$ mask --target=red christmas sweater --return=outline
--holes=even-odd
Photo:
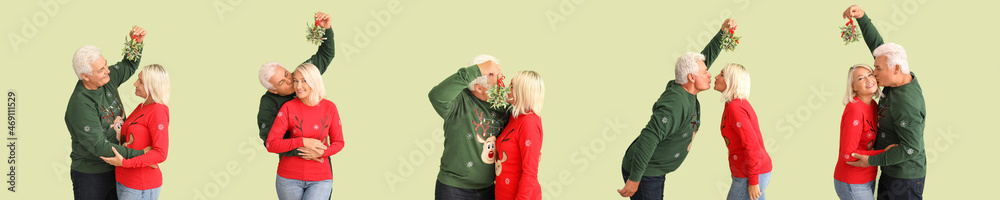
[[[870,182],[876,179],[877,170],[877,166],[865,167],[855,167],[846,163],[852,161],[857,161],[858,159],[851,156],[852,153],[872,156],[885,152],[882,150],[871,150],[873,146],[877,131],[877,125],[874,120],[875,118],[875,111],[878,107],[876,102],[872,100],[871,105],[867,105],[861,101],[858,97],[854,97],[854,101],[847,104],[845,108],[840,126],[840,148],[838,154],[838,158],[834,173],[834,179],[850,184],[861,184]]]
[[[736,99],[725,104],[724,112],[722,117],[721,132],[729,152],[729,161],[731,172],[733,177],[742,178],[748,178],[749,185],[758,185],[758,174],[771,172],[772,168],[772,163],[770,158],[764,147],[756,113],[750,104],[745,99]]]
[[[308,181],[318,181],[332,179],[332,172],[328,157],[336,154],[344,148],[341,119],[334,103],[324,99],[314,106],[309,106],[303,103],[300,99],[296,98],[284,104],[278,112],[268,136],[265,146],[270,153],[283,153],[303,146],[303,138],[313,138],[321,141],[328,147],[320,158],[321,162],[313,160],[306,160],[299,156],[281,156],[276,174],[284,178]],[[287,130],[292,130],[289,139],[282,139]]]
[[[169,110],[167,106],[159,103],[154,103],[146,105],[141,104],[134,109],[132,113],[122,124],[121,131],[123,146],[133,149],[140,150],[146,147],[151,147],[150,151],[142,155],[122,160],[122,166],[115,167],[116,181],[129,188],[139,190],[146,190],[160,187],[162,184],[162,174],[158,166],[156,169],[150,166],[164,162],[167,157],[168,145]]]
[[[496,168],[495,197],[497,200],[520,199],[541,200],[541,189],[537,179],[537,175],[542,143],[543,131],[540,117],[534,113],[528,113],[511,119],[506,126],[497,139],[497,150]]]

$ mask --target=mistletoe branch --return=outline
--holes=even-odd
[[[723,39],[719,47],[727,51],[735,51],[735,49],[739,43],[739,38],[740,40],[741,36],[734,36],[735,28],[729,28],[728,31],[724,31],[722,40]]]
[[[504,83],[505,76],[500,75],[497,80],[497,85],[488,92],[488,102],[491,103],[491,108],[506,108],[511,104],[507,101],[508,97],[508,93],[510,92],[510,87],[506,87]]]
[[[318,45],[323,41],[327,39],[327,38],[323,37],[325,36],[325,30],[319,25],[321,21],[315,21],[313,25],[311,26],[307,24],[307,35],[306,37],[308,42]]]
[[[124,44],[124,48],[122,50],[122,54],[124,57],[125,55],[128,60],[135,61],[142,56],[140,52],[144,45],[145,44],[137,42],[137,38],[138,36],[130,34],[130,36],[127,36],[126,41]]]
[[[845,45],[847,45],[854,42],[859,42],[859,38],[863,37],[859,34],[858,35],[857,27],[854,23],[853,18],[851,18],[848,23],[844,24],[846,25],[840,27],[841,31],[841,37],[845,43]]]

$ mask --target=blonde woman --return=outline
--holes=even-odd
[[[541,200],[541,192],[537,177],[538,168],[541,152],[543,134],[541,120],[539,116],[544,100],[544,82],[538,73],[533,71],[518,71],[511,80],[511,119],[497,138],[496,182],[495,195],[496,200],[521,199]]]
[[[751,83],[749,74],[745,67],[739,64],[731,63],[724,67],[720,73],[716,76],[714,89],[722,93],[721,97],[725,104],[721,125],[721,132],[729,153],[728,158],[732,175],[732,184],[727,199],[765,199],[764,192],[770,180],[772,165],[771,159],[764,147],[756,113],[747,100],[750,96]]]
[[[319,70],[313,64],[303,63],[294,70],[292,81],[297,98],[285,103],[278,112],[265,144],[268,151],[272,153],[280,153],[289,151],[300,147],[319,146],[324,148],[306,150],[298,156],[281,156],[278,166],[276,181],[277,198],[284,200],[295,199],[330,199],[332,190],[332,167],[329,163],[329,156],[335,155],[344,148],[344,140],[342,134],[341,119],[335,104],[325,99],[326,93]],[[283,138],[286,132],[291,132],[288,139]]]
[[[842,118],[840,129],[840,146],[834,174],[834,184],[838,197],[843,200],[874,200],[875,179],[877,172],[877,166],[861,167],[852,166],[846,163],[860,160],[851,156],[853,153],[871,156],[877,155],[897,145],[889,145],[885,150],[874,150],[873,148],[878,126],[877,126],[875,114],[878,104],[875,100],[881,97],[881,91],[871,68],[863,63],[851,67],[848,72],[846,92],[844,100],[845,108]]]
[[[169,75],[163,67],[157,64],[153,64],[144,67],[138,76],[138,80],[134,83],[135,89],[135,95],[145,99],[143,103],[137,106],[128,118],[123,121],[119,117],[110,128],[115,130],[122,146],[137,150],[149,149],[145,154],[127,159],[125,159],[112,147],[115,157],[100,157],[106,162],[115,166],[116,188],[118,199],[127,200],[147,200],[158,199],[163,179],[158,164],[164,162],[167,157],[168,145],[169,110],[167,106],[170,96],[170,84]]]

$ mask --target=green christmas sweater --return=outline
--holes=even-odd
[[[481,75],[481,71],[477,65],[459,69],[459,70],[431,89],[428,95],[432,106],[437,113],[444,121],[444,148],[439,172],[437,178],[444,184],[455,187],[469,189],[479,189],[487,187],[493,184],[495,177],[494,163],[497,156],[494,154],[496,136],[505,126],[510,115],[502,109],[492,109],[488,102],[478,99],[467,88],[470,82]]]
[[[86,173],[101,173],[113,171],[114,167],[98,157],[116,157],[111,148],[113,147],[126,159],[141,155],[144,151],[131,149],[120,145],[116,137],[116,132],[111,126],[117,116],[125,120],[126,116],[118,90],[119,86],[124,83],[135,73],[141,57],[133,61],[124,58],[116,64],[108,66],[110,82],[94,90],[87,89],[81,80],[77,81],[68,103],[65,113],[64,120],[71,139],[71,170]]]
[[[915,73],[911,72],[912,82],[896,87],[883,87],[883,95],[880,99],[877,112],[878,129],[879,133],[875,140],[874,149],[883,149],[892,144],[900,145],[877,155],[869,157],[869,165],[880,166],[882,173],[892,177],[903,179],[911,179],[922,178],[926,176],[926,155],[923,136],[925,124],[926,109],[922,91]],[[864,39],[871,52],[884,43],[880,35],[866,14],[857,20]]]
[[[630,173],[629,180],[639,182],[642,176],[660,176],[675,171],[681,164],[687,156],[694,134],[698,131],[700,124],[700,104],[696,96],[686,91],[672,79],[667,85],[665,90],[653,105],[651,118],[645,127],[627,149],[622,162],[622,168]],[[705,63],[709,68],[722,50],[720,46],[723,32],[719,31],[701,52],[706,58]]]

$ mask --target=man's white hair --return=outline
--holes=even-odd
[[[475,88],[476,85],[480,85],[481,87],[488,88],[490,87],[488,81],[488,75],[484,75],[479,77],[478,77],[469,83],[468,87],[469,91],[475,92],[476,91]]]
[[[473,59],[468,66],[476,65],[484,63],[488,61],[492,61],[495,63],[499,64],[499,60],[491,55],[486,54],[482,54],[473,58]],[[471,91],[475,92],[475,85],[479,85],[485,88],[489,88],[488,75],[478,77],[469,83],[468,88]]]
[[[873,57],[887,56],[887,61],[888,69],[894,70],[897,65],[899,66],[901,71],[905,74],[909,74],[910,72],[908,65],[907,56],[905,51],[903,47],[897,44],[893,43],[886,43],[876,48],[873,52]]]
[[[478,56],[477,56],[470,62],[469,66],[474,65],[476,65],[484,63],[488,61],[492,61],[498,64],[499,64],[499,60],[496,58],[490,55],[486,54],[482,54]]]
[[[698,72],[699,68],[698,62],[706,60],[705,56],[699,53],[691,52],[687,52],[678,58],[675,64],[675,82],[678,84],[686,84],[688,80],[687,79],[688,74],[690,74]]]
[[[82,74],[92,75],[93,67],[92,69],[91,64],[97,61],[102,56],[99,48],[95,46],[91,45],[86,45],[79,48],[75,53],[73,57],[73,67],[75,72],[78,79],[82,80]]]
[[[281,67],[280,63],[272,61],[266,63],[261,66],[259,73],[259,80],[263,87],[264,87],[269,90],[276,90],[276,88],[270,83],[270,79],[275,75],[276,68]]]

